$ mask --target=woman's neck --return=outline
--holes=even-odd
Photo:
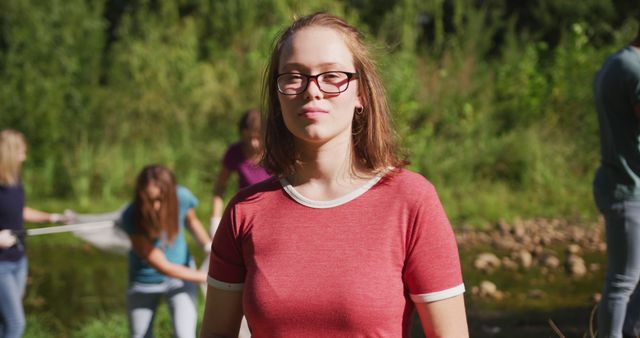
[[[342,196],[354,190],[363,184],[376,174],[361,167],[353,161],[350,139],[349,142],[340,144],[325,144],[321,146],[308,145],[301,149],[300,148],[301,158],[296,168],[296,172],[288,178],[290,182],[296,189],[300,193],[308,198],[319,200],[331,200]]]

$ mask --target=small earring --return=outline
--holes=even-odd
[[[364,107],[360,106],[361,107],[356,107],[355,109],[355,113],[359,115],[363,113],[364,109]]]

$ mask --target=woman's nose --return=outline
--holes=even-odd
[[[311,97],[317,98],[321,97],[323,92],[320,89],[320,87],[317,78],[310,78],[307,87],[305,91],[306,96],[310,98]]]

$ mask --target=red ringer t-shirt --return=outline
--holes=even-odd
[[[208,285],[225,290],[243,290],[243,307],[253,337],[408,337],[414,302],[429,302],[449,298],[464,292],[457,246],[452,229],[433,186],[423,176],[404,169],[397,169],[372,180],[364,186],[341,198],[330,201],[309,200],[295,191],[286,180],[270,179],[239,192],[227,207],[213,242]]]

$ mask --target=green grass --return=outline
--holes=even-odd
[[[24,302],[28,322],[25,337],[124,337],[128,334],[125,304],[125,299],[127,284],[127,259],[125,255],[112,254],[99,251],[69,233],[33,236],[28,239],[29,273],[27,292]],[[166,304],[162,303],[155,323],[156,337],[171,337],[172,328]]]

